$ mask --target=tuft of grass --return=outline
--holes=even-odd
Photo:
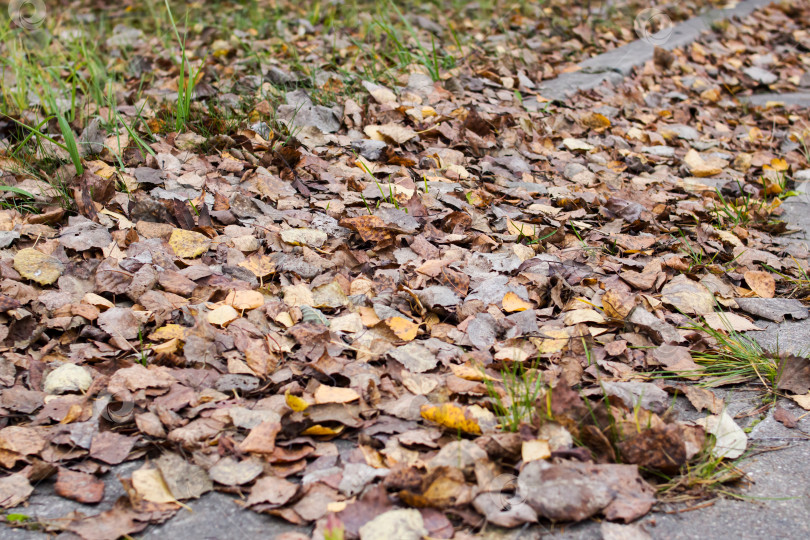
[[[740,185],[743,196],[733,201],[725,198],[719,189],[715,187],[715,193],[718,198],[710,212],[714,214],[716,220],[722,224],[729,224],[731,228],[741,225],[746,226],[751,222],[752,198],[751,194],[745,192]]]
[[[736,498],[741,497],[727,488],[726,484],[737,482],[745,477],[745,473],[736,466],[743,458],[731,462],[721,457],[713,457],[711,445],[708,445],[685,466],[678,475],[670,477],[654,471],[646,471],[660,477],[664,481],[657,486],[659,498],[665,503],[680,503],[703,498],[708,494],[716,493]]]
[[[417,32],[393,1],[389,1],[389,5],[396,14],[410,36],[416,44],[417,52],[413,52],[406,46],[404,36],[396,26],[377,18],[375,23],[385,34],[393,45],[395,57],[401,67],[405,67],[413,63],[420,63],[435,82],[441,80],[441,70],[455,68],[455,57],[446,53],[439,54],[441,47],[437,48],[435,38],[431,35],[431,47],[429,51],[419,40]]]
[[[184,130],[191,115],[191,104],[197,79],[201,71],[201,68],[193,69],[189,61],[186,50],[186,42],[185,35],[181,38],[174,18],[168,0],[164,0],[170,23],[180,47],[181,59],[180,72],[178,82],[178,94],[175,112],[175,128],[179,132]]]
[[[703,368],[699,371],[677,373],[681,376],[699,376],[706,379],[702,384],[711,387],[759,380],[769,392],[774,393],[781,374],[781,365],[779,355],[766,351],[753,339],[732,329],[730,324],[724,321],[727,330],[721,331],[695,321],[685,328],[706,333],[717,344],[709,350],[692,353],[693,358]]]
[[[77,175],[81,175],[84,171],[81,160],[75,135],[67,120],[62,114],[57,111],[54,115],[48,117],[44,120],[36,127],[30,126],[9,117],[13,121],[18,125],[28,130],[30,133],[17,147],[22,148],[32,137],[37,139],[41,138],[49,142],[68,153],[76,169]],[[52,118],[56,118],[64,141],[64,144],[57,141],[39,130]]]
[[[679,228],[680,242],[683,246],[681,250],[690,260],[688,272],[691,273],[714,263],[716,258],[719,254],[719,252],[716,253],[709,258],[703,249],[703,248],[698,245],[696,250],[690,243],[683,230]],[[673,235],[671,236],[676,240],[679,240]]]
[[[537,410],[535,403],[537,399],[546,387],[542,379],[542,374],[537,368],[536,361],[528,369],[520,362],[512,362],[510,367],[504,366],[501,370],[503,393],[498,391],[494,383],[488,376],[484,376],[484,383],[494,406],[496,415],[499,419],[501,430],[516,432],[521,424],[531,422]]]

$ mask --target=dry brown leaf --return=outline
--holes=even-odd
[[[745,281],[748,285],[756,294],[762,298],[773,298],[775,293],[775,280],[771,273],[764,271],[748,271],[744,273]]]

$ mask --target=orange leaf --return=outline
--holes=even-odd
[[[515,293],[510,291],[506,293],[502,301],[502,305],[505,312],[521,312],[532,308],[532,304],[523,300]]]
[[[403,317],[392,317],[385,320],[386,325],[397,335],[397,337],[405,341],[412,341],[417,335],[419,325],[406,319]]]

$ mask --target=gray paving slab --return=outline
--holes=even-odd
[[[721,20],[746,16],[755,10],[770,4],[773,0],[745,0],[725,9],[715,9],[663,30],[657,34],[645,35],[640,39],[580,63],[581,71],[563,74],[554,79],[542,83],[539,88],[539,93],[542,97],[555,101],[562,101],[578,91],[592,89],[606,82],[614,83],[619,81],[635,67],[639,66],[652,59],[655,45],[668,49],[674,49],[689,44],[698,38],[701,33],[711,28],[712,24]],[[644,27],[644,14],[640,13],[640,28]],[[662,11],[660,15],[666,17],[666,12]],[[655,16],[653,11],[648,16]]]
[[[770,93],[756,94],[749,96],[743,96],[739,98],[742,101],[747,102],[753,105],[764,106],[770,103],[780,103],[786,106],[797,106],[805,108],[810,107],[810,92],[796,92],[792,93],[785,93],[781,94],[775,93]]]

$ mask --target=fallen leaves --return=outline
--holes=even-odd
[[[728,163],[724,160],[717,158],[704,159],[695,149],[690,149],[684,157],[684,161],[689,168],[690,173],[697,177],[708,177],[718,175]]]
[[[420,325],[403,317],[396,316],[386,319],[384,322],[398,338],[404,341],[411,341],[417,336]]]
[[[715,302],[714,297],[710,291],[704,286],[698,283],[691,281],[686,275],[679,275],[668,282],[663,288],[661,292],[661,296],[663,301],[675,307],[679,310],[687,314],[694,315],[705,315],[713,313],[715,308]]]
[[[391,123],[389,124],[375,126],[371,125],[365,126],[364,131],[368,137],[374,140],[385,141],[400,145],[403,144],[417,136],[416,131],[398,124]]]
[[[73,471],[60,467],[54,488],[57,494],[63,497],[74,500],[83,504],[95,504],[99,502],[103,499],[105,485],[103,481],[90,474],[81,472]]]
[[[569,60],[627,39],[627,32],[600,33],[601,24],[559,27],[538,11],[538,17],[511,20],[502,39],[486,41],[454,69],[431,74],[395,70],[396,89],[365,81],[359,95],[345,75],[306,66],[320,89],[317,106],[295,73],[276,62],[257,76],[245,60],[256,45],[273,52],[273,44],[246,33],[239,46],[191,29],[190,48],[214,51],[193,94],[212,106],[199,125],[166,126],[161,95],[177,86],[170,80],[139,111],[152,151],[139,148],[135,136],[114,136],[100,123],[82,141],[96,156],[78,182],[75,205],[82,217],[69,215],[43,182],[8,174],[8,183],[30,193],[42,214],[27,213],[15,191],[0,214],[0,246],[9,252],[0,267],[0,404],[8,419],[0,433],[0,463],[12,473],[0,480],[0,501],[22,505],[42,476],[55,473],[57,494],[91,505],[103,499],[105,471],[112,465],[146,458],[124,483],[128,497],[93,517],[71,517],[59,526],[86,539],[131,535],[214,489],[247,497],[245,506],[315,531],[342,530],[351,538],[442,538],[489,523],[512,528],[544,519],[579,520],[602,514],[609,520],[630,521],[650,510],[654,495],[638,468],[674,476],[690,471],[710,435],[716,457],[733,460],[747,444],[718,394],[692,383],[706,374],[693,358],[718,346],[713,337],[760,330],[753,320],[807,319],[801,284],[808,257],[805,248],[775,239],[791,181],[801,182],[808,165],[797,145],[806,123],[801,115],[775,107],[744,113],[728,104],[765,83],[791,89],[801,77],[801,64],[790,50],[775,64],[764,56],[745,58],[767,35],[791,44],[802,36],[787,18],[774,28],[742,21],[683,51],[656,49],[654,62],[633,71],[615,90],[579,93],[560,108],[537,94],[555,73],[580,69]],[[147,69],[154,43],[138,29],[118,28],[108,50],[113,74]],[[810,410],[807,362],[801,357],[783,357],[777,389]],[[248,120],[220,130],[218,95],[253,95],[257,90],[268,99],[251,105]],[[281,40],[307,51],[301,62],[321,64],[323,20],[314,18]],[[452,53],[435,22],[419,14],[408,46],[436,38],[439,57]],[[676,420],[668,410],[675,392],[711,415],[698,425]],[[513,50],[517,33],[531,29],[539,46]],[[382,52],[347,63],[348,72],[392,56]],[[513,51],[522,62],[480,65]],[[336,30],[336,44],[357,36],[347,25]],[[800,421],[777,409],[773,417],[787,425]],[[604,526],[604,536],[639,532]],[[118,114],[130,117],[134,104],[119,105]],[[119,97],[136,91],[121,79]],[[552,25],[558,45],[546,48]]]
[[[525,301],[512,291],[505,293],[502,302],[502,304],[504,311],[512,313],[525,311],[533,307],[531,303]]]
[[[170,492],[159,470],[152,468],[143,468],[133,472],[131,478],[133,487],[142,499],[147,501],[160,504],[171,503],[176,503],[177,501]]]

